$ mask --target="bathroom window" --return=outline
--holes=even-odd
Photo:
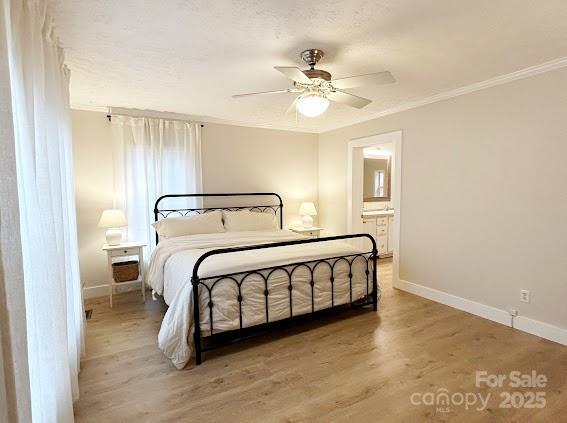
[[[378,170],[380,171],[375,171],[375,180],[374,187],[375,185],[374,196],[377,197],[383,197],[384,195],[384,186],[385,172],[382,170]]]

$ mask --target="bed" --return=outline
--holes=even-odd
[[[153,291],[162,296],[168,307],[158,335],[158,346],[177,368],[183,368],[194,354],[196,365],[201,364],[204,351],[314,315],[325,313],[350,305],[371,306],[376,311],[380,295],[376,270],[377,250],[373,238],[366,234],[345,235],[312,239],[283,229],[283,201],[276,193],[233,193],[229,194],[175,194],[162,196],[156,201],[154,211],[156,225],[163,219],[222,212],[224,228],[213,233],[190,234],[161,239],[156,232],[156,247],[151,256],[147,280]],[[259,205],[211,206],[192,208],[163,208],[159,206],[167,198],[195,198],[209,199],[252,198],[275,198],[278,203],[267,202]],[[255,230],[243,230],[229,225],[234,212],[247,213],[247,218],[267,220],[265,214],[270,215],[277,224],[273,227],[262,227]],[[372,245],[372,251],[361,251],[349,241],[368,237]]]

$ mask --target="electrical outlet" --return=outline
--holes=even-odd
[[[520,293],[520,301],[522,302],[529,303],[530,301],[530,291],[526,290],[521,290]]]

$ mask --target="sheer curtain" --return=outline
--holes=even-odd
[[[183,121],[141,117],[112,116],[112,130],[114,150],[115,182],[115,207],[123,209],[128,220],[127,239],[133,241],[145,241],[151,251],[155,245],[155,233],[151,225],[154,220],[153,210],[155,201],[162,195],[176,193],[202,193],[201,164],[201,136],[200,125]],[[184,207],[197,206],[201,204],[200,200],[185,200],[174,205]]]
[[[78,382],[79,361],[83,346],[84,318],[79,277],[72,164],[71,131],[68,91],[68,71],[63,62],[63,55],[55,38],[47,2],[42,0],[4,0],[2,10],[5,16],[16,155],[16,169],[20,214],[20,225],[23,262],[32,417],[34,422],[65,422],[73,420],[73,400],[79,397]]]

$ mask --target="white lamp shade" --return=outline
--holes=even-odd
[[[116,209],[110,209],[108,210],[104,210],[98,223],[98,227],[107,228],[118,228],[126,226],[127,222],[124,214],[122,210]]]
[[[302,202],[299,209],[299,214],[302,216],[308,215],[311,216],[317,215],[317,212],[315,206],[313,202]]]
[[[296,103],[296,107],[299,112],[305,116],[310,117],[316,117],[320,115],[326,111],[329,105],[329,100],[323,96],[319,94],[315,93],[309,93],[301,96],[297,99]]]

